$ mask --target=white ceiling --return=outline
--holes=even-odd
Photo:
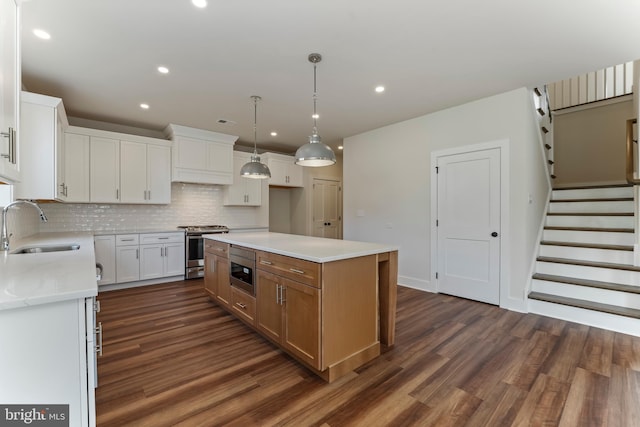
[[[250,95],[262,96],[258,109],[258,146],[291,152],[306,141],[312,127],[313,65],[307,61],[308,53],[319,52],[324,60],[317,65],[319,129],[322,140],[335,148],[342,138],[519,87],[542,84],[640,58],[640,0],[622,0],[210,0],[206,9],[197,9],[187,0],[22,0],[23,85],[29,90],[62,98],[69,116],[157,130],[173,123],[241,136],[239,141],[253,143],[253,106]],[[36,38],[31,30],[41,27],[53,36],[47,42]],[[155,70],[160,64],[169,67],[171,73],[162,76]],[[387,86],[383,95],[373,92],[378,83]],[[220,118],[237,122],[234,126],[215,123]],[[139,109],[141,101],[150,104],[150,110]],[[279,132],[276,138],[269,136],[271,129]]]

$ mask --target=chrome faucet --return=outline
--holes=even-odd
[[[7,251],[9,250],[9,235],[7,229],[7,211],[13,206],[20,204],[26,204],[32,206],[38,210],[42,222],[47,222],[47,218],[42,210],[37,203],[31,201],[20,200],[10,203],[2,209],[2,230],[1,234],[0,239],[2,250]]]

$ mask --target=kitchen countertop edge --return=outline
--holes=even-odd
[[[249,248],[319,263],[323,263],[388,252],[397,251],[399,247],[392,245],[315,237],[269,232],[257,232],[253,233],[209,234],[203,236],[204,238],[241,246]]]

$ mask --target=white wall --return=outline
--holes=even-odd
[[[374,130],[344,140],[344,239],[389,243],[399,246],[399,284],[426,290],[437,290],[434,281],[435,274],[430,265],[430,234],[433,220],[430,216],[431,184],[430,155],[434,151],[508,139],[510,174],[505,179],[509,180],[509,224],[502,234],[503,267],[508,278],[501,283],[501,306],[526,312],[525,294],[530,278],[532,263],[549,192],[548,179],[535,121],[530,90],[519,89]]]

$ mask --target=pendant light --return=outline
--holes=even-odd
[[[261,162],[257,152],[257,102],[262,98],[259,96],[251,96],[254,102],[254,123],[253,127],[254,133],[254,151],[251,157],[251,161],[243,165],[240,171],[240,175],[246,178],[261,179],[270,178],[271,174],[268,166]]]
[[[316,86],[316,64],[322,60],[321,54],[313,53],[308,56],[309,62],[313,63],[314,71],[313,115],[313,120],[314,124],[312,134],[309,138],[309,142],[297,149],[295,157],[295,163],[302,166],[316,167],[332,165],[336,163],[336,159],[335,154],[331,148],[322,142],[320,136],[318,135],[316,121],[318,117],[316,110],[317,93]]]

